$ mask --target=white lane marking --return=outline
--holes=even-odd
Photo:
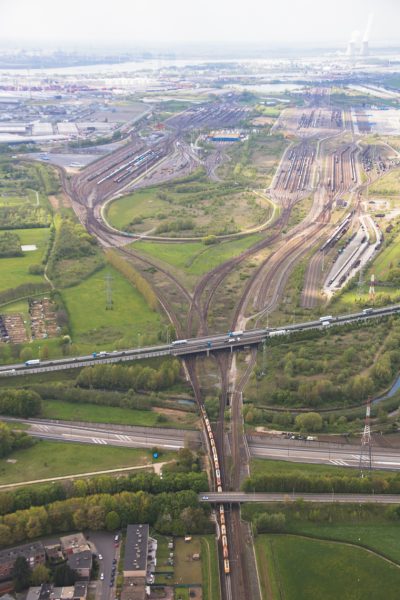
[[[338,466],[348,466],[348,463],[341,459],[330,459],[330,462],[335,465]]]
[[[31,427],[38,429],[40,431],[49,431],[49,427],[46,425],[33,424],[33,426]]]
[[[116,434],[116,438],[121,441],[124,442],[131,442],[132,440],[129,436],[125,435]]]
[[[96,444],[100,444],[107,445],[107,441],[103,439],[99,438],[92,438],[92,441]]]

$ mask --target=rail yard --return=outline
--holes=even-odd
[[[131,130],[124,146],[94,162],[69,179],[63,176],[64,187],[80,220],[104,247],[117,247],[125,259],[145,268],[154,268],[165,283],[160,287],[153,281],[159,301],[175,328],[181,343],[158,350],[182,357],[195,394],[206,435],[211,475],[216,492],[239,489],[248,468],[250,454],[244,434],[241,412],[242,394],[255,362],[256,352],[251,350],[246,371],[238,379],[233,348],[253,342],[244,331],[249,320],[259,327],[278,305],[295,265],[313,250],[303,285],[302,306],[311,308],[316,304],[324,284],[321,265],[331,262],[330,272],[325,277],[326,292],[337,289],[356,273],[364,258],[369,260],[382,242],[382,236],[369,215],[364,213],[357,190],[362,189],[359,167],[369,168],[371,155],[368,149],[361,152],[353,131],[351,120],[345,111],[327,106],[329,94],[310,94],[310,107],[305,109],[286,109],[278,120],[274,130],[285,130],[298,137],[284,152],[276,169],[269,191],[281,212],[266,230],[262,240],[203,275],[190,293],[176,275],[128,245],[132,236],[111,228],[102,218],[102,208],[106,202],[133,190],[169,181],[193,172],[204,161],[185,138],[189,132],[211,128],[237,127],[249,116],[249,109],[240,105],[232,97],[228,102],[199,104],[167,119],[163,131],[150,141]],[[253,565],[249,563],[251,536],[242,520],[237,506],[218,503],[215,511],[219,539],[221,583],[224,600],[237,600],[247,597],[245,590],[252,589]],[[211,336],[209,320],[214,301],[228,277],[246,261],[259,257],[258,265],[244,285],[231,319],[231,334],[218,340]],[[200,345],[207,355],[229,346],[230,353],[214,354],[220,378],[220,415],[214,427],[205,408],[198,368],[193,354]],[[306,197],[313,199],[308,213],[295,227],[287,228],[293,208]],[[206,172],[213,178],[222,156],[217,152],[207,159]],[[186,307],[186,320],[177,311],[166,286],[174,290]],[[224,417],[226,406],[230,406],[232,420],[229,437],[229,448],[225,448]],[[97,358],[102,362],[133,359],[128,352],[125,357],[107,356]],[[347,208],[340,217],[336,205],[344,195]],[[199,335],[199,343],[192,349],[188,339]],[[375,243],[370,243],[370,229],[376,229]],[[287,335],[288,327],[276,330],[276,335]],[[337,249],[344,240],[346,245],[339,255]],[[169,237],[167,243],[180,243]],[[141,238],[158,239],[150,234]],[[379,162],[380,172],[387,169]],[[253,598],[259,597],[255,586]],[[227,470],[228,459],[233,467]]]
[[[175,337],[153,337],[151,342],[135,346],[118,346],[98,352],[69,355],[67,349],[61,358],[30,358],[0,366],[0,377],[11,383],[15,377],[92,366],[146,360],[180,359],[198,409],[206,455],[204,464],[209,477],[216,535],[222,600],[261,600],[251,527],[242,520],[239,503],[248,497],[240,495],[243,481],[250,476],[252,454],[244,426],[243,395],[257,368],[257,348],[280,342],[290,344],[297,334],[320,334],[395,319],[400,311],[397,298],[391,305],[360,308],[319,316],[329,301],[355,279],[361,278],[380,252],[391,230],[383,211],[395,210],[386,196],[374,205],[368,195],[369,187],[399,169],[400,155],[388,142],[373,141],[367,111],[339,101],[333,87],[317,83],[291,95],[260,100],[232,89],[213,95],[196,88],[181,103],[173,96],[164,98],[149,94],[149,105],[121,127],[109,151],[94,149],[87,162],[82,148],[65,163],[55,162],[66,200],[80,222],[106,252],[112,251],[135,275],[135,282],[144,280],[156,299],[157,309],[173,329]],[[33,320],[32,338],[40,340],[59,335],[62,328],[56,326],[56,309],[47,298],[29,301],[29,316]],[[188,205],[205,223],[205,214],[215,219],[217,207],[233,228],[215,235],[191,236],[191,219],[182,219],[182,206]],[[138,192],[144,208],[132,214],[141,227],[137,230],[127,221],[124,231],[108,218],[111,203],[128,200],[134,207]],[[5,342],[26,343],[23,315],[0,315],[1,334]],[[302,265],[297,319],[284,310],[293,276]],[[253,211],[259,225],[235,230],[231,202],[243,202],[242,213]],[[218,391],[218,414],[211,416],[207,402],[212,378]],[[144,212],[153,210],[159,220],[149,227]],[[33,161],[49,161],[46,151],[30,156]],[[107,110],[103,131],[114,131],[107,121],[114,113]],[[74,130],[67,121],[57,129]],[[259,127],[259,119],[265,118],[267,127]],[[182,435],[173,447],[183,447]],[[94,125],[87,126],[89,142]],[[196,261],[207,263],[196,271]],[[170,224],[181,227],[182,232],[169,228]],[[171,188],[179,180],[181,190]],[[198,255],[189,254],[195,246]],[[232,252],[229,245],[238,244]]]

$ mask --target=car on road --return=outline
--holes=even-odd
[[[98,559],[101,560],[103,559],[102,553],[101,555],[99,552],[98,557]]]
[[[202,500],[207,500],[210,498],[207,496],[202,496]]]
[[[100,580],[102,580],[103,582],[104,578],[104,573],[101,573],[100,576]]]

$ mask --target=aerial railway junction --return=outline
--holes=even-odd
[[[156,290],[159,301],[175,328],[180,339],[171,344],[19,365],[11,365],[0,369],[0,375],[9,376],[73,368],[171,355],[181,357],[185,364],[201,414],[207,441],[214,487],[219,498],[228,488],[239,489],[242,472],[249,459],[248,449],[241,423],[241,393],[254,365],[257,344],[276,337],[289,340],[292,333],[316,329],[324,330],[349,323],[398,314],[399,306],[365,310],[351,315],[329,316],[320,320],[274,328],[262,328],[260,321],[262,316],[276,307],[285,287],[285,283],[296,263],[315,245],[321,246],[332,231],[330,221],[333,204],[342,194],[351,193],[358,185],[357,163],[359,150],[354,142],[354,132],[346,112],[320,105],[330,99],[317,93],[311,96],[310,106],[296,113],[285,124],[299,140],[284,153],[270,190],[272,198],[280,204],[281,212],[264,239],[253,247],[220,265],[203,276],[192,293],[167,269],[157,264],[157,269],[188,305],[187,319],[185,323],[161,286]],[[70,179],[62,175],[64,187],[80,220],[103,246],[117,247],[124,258],[153,267],[151,259],[123,246],[128,242],[126,234],[110,229],[102,219],[101,209],[107,201],[138,188],[160,183],[191,172],[199,163],[199,158],[184,139],[185,134],[207,127],[234,127],[247,117],[248,109],[233,99],[216,103],[210,102],[192,107],[167,119],[165,130],[153,139],[144,139],[132,130],[128,143],[115,152],[97,161]],[[248,575],[243,548],[243,524],[237,507],[225,512],[223,502],[217,502],[217,515],[219,527],[221,587],[224,600],[241,600],[250,596],[256,600],[260,596],[248,580],[257,575]],[[264,259],[246,284],[238,301],[228,333],[217,335],[209,333],[208,320],[209,312],[215,293],[233,270],[240,267],[243,260],[270,246],[274,248],[272,255]],[[212,354],[220,374],[221,388],[220,416],[215,429],[210,425],[204,405],[195,364],[196,357]],[[310,262],[311,269],[306,278],[304,298],[305,306],[312,307],[320,282],[317,277],[325,252],[316,252]],[[227,403],[229,387],[232,383],[235,391],[232,395],[232,470],[228,470],[224,445],[224,410]],[[312,207],[304,220],[284,234],[292,209],[299,200],[313,195]],[[236,349],[249,349],[251,358],[246,372],[238,383],[232,369]],[[246,329],[246,310],[257,317],[255,329]],[[338,137],[337,146],[321,150],[325,140]],[[350,131],[353,141],[344,143],[338,138],[342,133],[348,136]],[[206,171],[213,173],[213,165]]]

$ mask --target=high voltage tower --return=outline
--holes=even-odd
[[[371,434],[370,425],[371,403],[370,398],[367,402],[366,409],[365,423],[361,441],[359,467],[362,478],[363,474],[364,464],[367,463],[366,468],[370,470],[372,469],[372,455]]]
[[[105,277],[106,302],[106,310],[112,310],[113,308],[112,287],[112,282],[113,278],[110,273],[107,273]]]

